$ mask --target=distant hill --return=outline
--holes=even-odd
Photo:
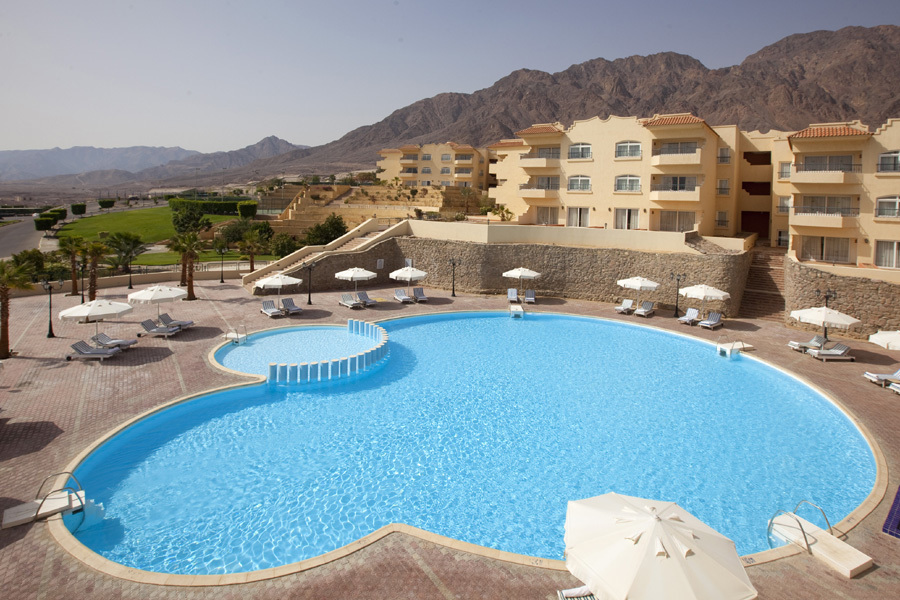
[[[0,151],[0,180],[20,180],[35,179],[67,174],[75,174],[99,170],[118,170],[134,172],[186,158],[199,153],[177,147],[157,147],[137,146],[133,147],[108,149],[91,147],[75,147],[64,149]]]

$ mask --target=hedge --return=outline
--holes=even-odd
[[[195,204],[199,206],[204,214],[229,215],[238,215],[239,211],[238,207],[245,199],[223,200],[196,200],[180,198],[172,198],[168,200],[169,207],[174,211],[178,211],[183,207],[191,204]]]

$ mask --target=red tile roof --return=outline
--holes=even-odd
[[[488,146],[490,148],[514,147],[518,147],[525,146],[525,142],[522,140],[502,140]]]
[[[676,115],[656,115],[652,118],[645,120],[643,123],[644,127],[674,125],[695,124],[705,123],[704,120],[689,114],[678,114]]]
[[[789,139],[802,138],[840,137],[853,136],[873,135],[870,132],[845,125],[837,125],[833,126],[819,126],[809,127],[805,129],[788,136]]]
[[[516,132],[516,135],[520,136],[524,135],[551,134],[562,133],[562,130],[560,126],[555,124],[538,124]]]
[[[474,152],[474,147],[468,144],[459,144],[452,142],[448,142],[448,144],[452,149],[457,150],[473,150]]]
[[[387,148],[378,151],[378,154],[384,154],[401,153],[401,150],[393,148]]]
[[[407,145],[401,146],[400,150],[403,151],[417,151],[421,148],[418,145],[408,144]]]

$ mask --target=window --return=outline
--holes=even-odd
[[[469,175],[473,172],[471,168],[455,168],[455,173],[459,175]]]
[[[460,154],[456,155],[455,160],[460,161],[472,161],[474,155],[470,154]]]
[[[876,217],[896,217],[900,216],[900,197],[896,196],[894,197],[878,198],[876,206]]]
[[[717,179],[717,195],[729,195],[730,191],[730,179]]]
[[[640,192],[641,190],[640,177],[635,175],[623,175],[621,176],[617,176],[615,182],[615,191],[620,192]]]
[[[726,147],[718,148],[718,164],[730,164],[731,159],[730,154],[730,148]]]
[[[812,156],[806,156],[802,165],[798,165],[798,170],[809,171],[827,171],[831,172],[838,171],[848,172],[852,171],[852,155],[833,155],[827,156],[821,155],[814,155]]]
[[[849,238],[838,238],[815,236],[802,236],[801,240],[801,260],[812,260],[836,263],[845,263],[849,262]]]
[[[421,173],[426,174],[430,174],[431,172],[431,167],[422,167],[421,172]]]
[[[577,143],[579,144],[574,144],[569,147],[568,156],[569,159],[589,159],[592,157],[591,150],[591,145],[587,143]]]
[[[418,173],[418,169],[414,167],[410,167],[403,170],[402,173],[407,174],[416,174]]]
[[[451,187],[451,182],[449,181],[441,181],[441,186],[446,187]]]
[[[553,225],[557,224],[559,219],[558,212],[558,207],[537,207],[537,224],[544,225]]]
[[[777,246],[780,247],[785,247],[785,248],[789,246],[789,236],[787,230],[777,230]]]
[[[685,141],[683,142],[667,142],[660,145],[659,154],[667,155],[670,154],[692,154],[696,152],[698,148],[698,143],[695,141]]]
[[[431,180],[424,180],[420,182],[420,186],[422,187],[431,186],[432,183]]]
[[[778,177],[780,179],[789,179],[791,174],[791,168],[792,162],[779,162],[779,166]]]
[[[579,175],[569,177],[568,182],[568,190],[573,191],[591,191],[591,181],[589,176]]]
[[[879,156],[879,161],[877,167],[877,172],[900,172],[900,151],[891,151],[893,152],[884,153]]]
[[[440,173],[440,174],[445,175],[452,173],[450,167],[442,167]]]
[[[663,176],[661,185],[659,186],[660,191],[694,191],[696,188],[696,184],[697,180],[696,176]]]
[[[535,178],[533,186],[528,186],[535,189],[550,190],[559,190],[559,176],[543,176]]]
[[[876,241],[875,246],[875,264],[880,267],[893,268],[900,268],[900,242],[896,241]]]
[[[777,211],[778,214],[789,214],[790,210],[791,200],[791,196],[781,196],[778,198]]]
[[[716,221],[715,223],[716,227],[728,227],[728,211],[717,211],[716,216]]]
[[[451,161],[451,155],[449,154],[442,154],[441,157],[441,161],[443,162],[447,162]]]
[[[568,207],[568,213],[567,226],[572,227],[589,227],[589,208],[585,207]]]
[[[803,196],[801,205],[795,207],[795,214],[817,214],[851,216],[856,216],[856,212],[851,207],[851,197],[847,196]]]
[[[680,211],[662,210],[660,213],[660,231],[673,231],[682,232],[694,229],[695,219],[695,212],[691,211]]]
[[[635,208],[631,209],[627,208],[622,209],[618,208],[615,211],[615,229],[639,229],[639,209]]]
[[[641,157],[641,146],[640,142],[634,141],[624,141],[616,144],[615,155],[616,158],[629,157]]]
[[[560,158],[560,147],[546,147],[544,148],[538,148],[537,153],[537,158],[556,159]]]
[[[431,159],[431,155],[429,154],[422,154],[421,156],[421,160],[424,161],[430,161]]]
[[[418,155],[416,154],[404,154],[401,159],[402,160],[406,160],[417,161],[418,159]]]

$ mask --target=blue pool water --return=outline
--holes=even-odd
[[[212,394],[164,410],[123,431],[90,455],[75,471],[91,498],[104,504],[107,516],[99,523],[88,521],[75,535],[81,542],[111,560],[148,571],[199,574],[242,572],[276,566],[316,556],[351,542],[391,522],[402,522],[460,540],[527,555],[562,558],[566,502],[608,492],[675,501],[734,540],[741,554],[767,549],[766,522],[777,509],[789,509],[804,498],[821,505],[835,523],[864,501],[875,480],[875,463],[867,443],[843,413],[809,387],[755,360],[718,358],[710,345],[655,330],[586,318],[530,313],[523,319],[509,319],[505,313],[467,313],[409,318],[383,323],[390,335],[390,358],[381,368],[351,381],[274,388],[264,384]]]

